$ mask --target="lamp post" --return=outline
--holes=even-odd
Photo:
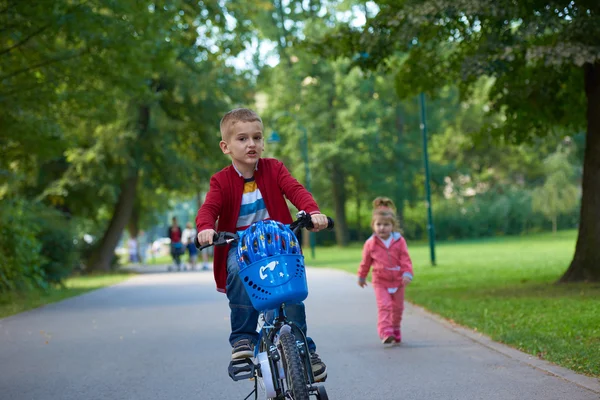
[[[311,192],[311,184],[309,163],[308,152],[308,136],[307,129],[302,125],[300,123],[296,117],[288,112],[284,112],[279,116],[288,116],[294,119],[296,123],[298,128],[303,132],[303,137],[301,150],[303,159],[305,166],[305,186],[307,191]],[[311,256],[314,261],[315,258],[315,249],[316,245],[314,233],[309,231],[309,242],[311,250]],[[268,140],[268,143],[279,143],[281,139],[277,131],[273,130]],[[276,120],[280,117],[278,117],[274,120]]]
[[[430,258],[432,266],[436,266],[435,253],[435,232],[433,222],[431,202],[430,178],[428,157],[427,138],[426,112],[425,103],[425,95],[421,91],[420,96],[421,122],[420,127],[422,132],[425,175],[426,203],[428,222],[427,228],[428,232],[430,251]]]

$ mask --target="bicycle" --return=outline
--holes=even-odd
[[[238,254],[242,253],[240,246],[254,245],[244,242],[245,235],[261,224],[273,222],[279,226],[287,228],[293,236],[287,239],[281,237],[281,243],[276,243],[274,238],[266,237],[266,243],[280,245],[284,243],[292,253],[279,268],[279,273],[273,273],[280,261],[270,261],[268,256],[261,265],[253,264],[248,268],[240,269],[239,275],[242,280],[254,307],[261,312],[259,319],[259,340],[252,359],[232,360],[228,368],[228,374],[235,381],[254,379],[254,389],[244,400],[253,395],[257,400],[259,384],[267,400],[309,400],[312,395],[318,400],[329,400],[324,386],[316,384],[312,371],[309,349],[306,337],[300,328],[285,316],[285,302],[294,303],[302,301],[308,296],[303,254],[298,244],[298,232],[303,228],[312,229],[311,217],[304,210],[296,214],[297,219],[288,226],[272,221],[260,221],[253,224],[244,231],[238,233],[220,232],[215,235],[212,245],[200,246],[196,237],[195,243],[199,250],[212,246],[218,246],[230,244],[238,246]],[[328,218],[328,229],[332,229],[334,224],[332,219]],[[272,321],[264,315],[273,313]],[[297,247],[297,252],[291,248]]]

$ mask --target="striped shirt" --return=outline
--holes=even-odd
[[[237,231],[243,230],[253,223],[259,221],[271,218],[270,217],[260,191],[255,181],[254,177],[245,180],[240,211],[236,226]]]

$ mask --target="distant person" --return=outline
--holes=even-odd
[[[152,259],[154,260],[157,256],[161,255],[161,242],[158,240],[152,242],[151,247]]]
[[[138,253],[139,261],[142,265],[145,264],[147,256],[148,246],[147,236],[143,230],[140,230],[137,236],[138,248]]]
[[[174,266],[178,271],[181,270],[181,257],[184,253],[184,249],[182,241],[182,231],[180,227],[177,222],[177,217],[172,217],[172,223],[168,230],[167,235],[171,241],[170,246],[170,251],[174,264]],[[173,268],[169,267],[169,271]]]
[[[293,222],[287,203],[286,198],[297,208],[310,214],[316,232],[328,226],[327,217],[321,213],[313,197],[289,172],[282,162],[272,158],[260,158],[264,148],[263,122],[254,111],[240,107],[226,113],[220,122],[221,140],[219,145],[223,153],[231,157],[232,164],[213,175],[210,180],[210,188],[205,201],[199,210],[196,219],[199,241],[201,245],[212,243],[218,221],[218,230],[233,232],[244,229],[255,222],[270,219],[286,224]],[[218,291],[226,292],[231,312],[231,333],[228,340],[233,348],[231,358],[235,360],[254,357],[254,347],[259,339],[256,329],[259,313],[253,306],[240,278],[236,245],[214,248],[214,274]],[[307,336],[313,375],[316,381],[324,381],[327,375],[326,367],[317,354],[315,342]],[[304,303],[286,304],[286,315],[306,334],[306,322]]]
[[[137,241],[135,237],[130,237],[128,241],[128,245],[129,259],[130,263],[138,263],[139,259],[138,258],[138,245]]]
[[[194,240],[196,234],[196,230],[193,226],[191,222],[187,222],[185,230],[184,228],[182,236],[182,241],[184,245],[188,252],[189,260],[189,268],[191,271],[195,270],[198,253],[198,250],[195,245]]]
[[[393,202],[387,198],[377,198],[373,203],[374,207],[371,224],[374,234],[364,243],[362,260],[358,270],[358,285],[363,288],[367,286],[366,279],[370,269],[372,268],[372,283],[375,293],[378,311],[378,334],[384,344],[401,343],[401,324],[404,307],[404,301],[405,287],[413,280],[413,269],[406,242],[398,231],[398,225]]]
[[[214,255],[213,251],[213,247],[209,247],[209,248],[204,249],[201,251],[202,261],[202,270],[206,271],[210,270],[210,257]]]

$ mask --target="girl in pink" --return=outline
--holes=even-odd
[[[405,240],[397,230],[397,221],[392,202],[390,205],[376,205],[379,198],[373,203],[377,207],[373,213],[372,222],[373,235],[364,243],[362,260],[358,272],[358,285],[364,288],[367,284],[366,278],[372,266],[372,283],[375,293],[378,310],[378,332],[383,344],[401,343],[400,325],[404,308],[404,296],[405,288],[411,281],[413,277],[412,263],[410,258]]]

